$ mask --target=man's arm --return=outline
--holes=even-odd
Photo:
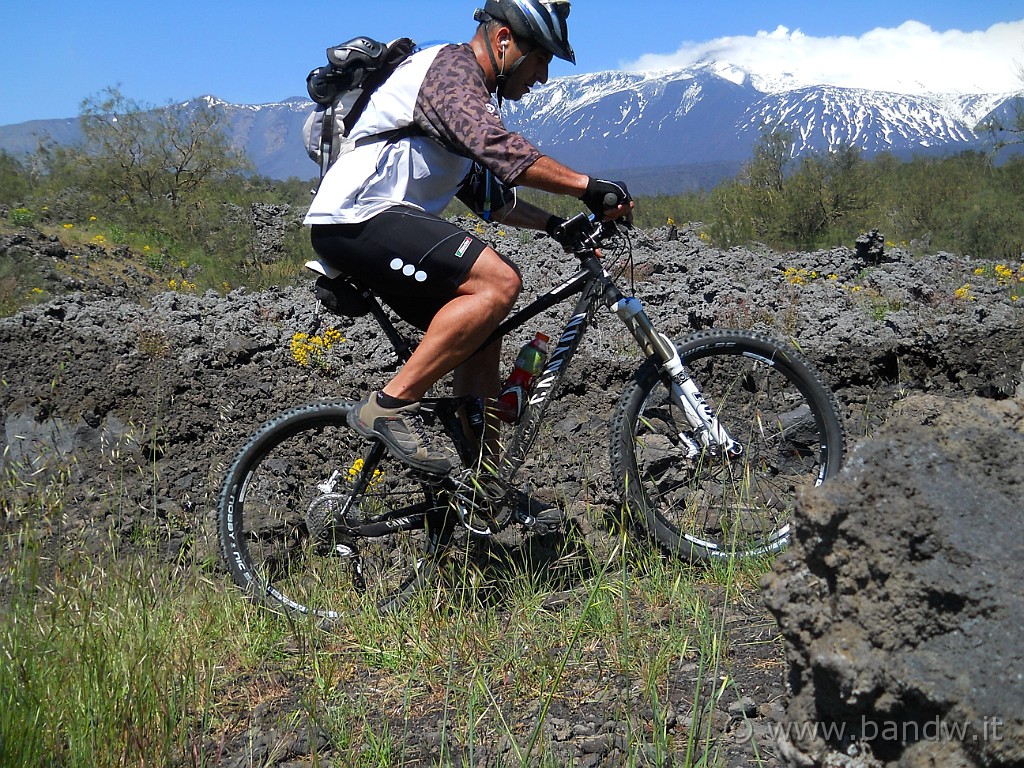
[[[518,185],[526,186],[557,194],[567,195],[579,199],[586,192],[589,179],[587,175],[579,173],[565,166],[548,156],[542,155],[515,178],[514,183]]]
[[[539,189],[552,193],[567,195],[582,200],[587,207],[597,215],[613,219],[624,217],[631,222],[633,203],[623,183],[599,180],[577,172],[547,156],[542,155],[515,178],[514,183]],[[607,207],[608,194],[621,202],[617,206]]]
[[[551,215],[550,213],[532,204],[522,200],[517,201],[494,213],[494,220],[510,226],[540,230],[545,230]]]
[[[551,219],[557,219],[557,223],[564,221],[537,206],[518,198],[514,188],[501,183],[497,178],[478,166],[467,177],[457,194],[458,198],[470,209],[482,217],[511,226],[547,231],[551,233]],[[488,205],[492,206],[489,217],[486,212]]]
[[[579,173],[543,154],[514,179],[514,184],[581,199],[595,212],[602,212],[610,218],[631,217],[632,201],[626,198],[627,202],[614,208],[605,208],[599,201],[604,200],[605,186],[619,191],[620,185],[594,180],[584,174]],[[558,218],[529,202],[514,199],[502,208],[493,211],[492,219],[513,226],[547,231],[552,235],[552,220]],[[460,199],[476,211],[468,184],[459,194]]]

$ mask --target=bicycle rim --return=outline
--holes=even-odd
[[[347,426],[348,403],[327,403],[295,408],[262,427],[237,458],[227,478],[220,502],[220,533],[222,553],[234,580],[252,597],[287,613],[334,620],[348,612],[369,609],[387,612],[405,603],[433,574],[445,540],[445,512],[433,489],[410,477],[404,465]],[[355,536],[333,523],[342,510],[345,529],[374,524],[376,536]]]
[[[697,439],[671,396],[662,371],[651,367],[624,397],[624,420],[619,439],[627,468],[623,473],[627,505],[640,511],[659,541],[674,553],[689,560],[774,555],[788,543],[797,495],[802,489],[812,487],[838,471],[843,451],[843,431],[834,397],[813,369],[795,350],[784,348],[757,333],[711,331],[686,339],[679,350],[708,403],[743,449],[739,456],[704,450],[688,459],[686,438]]]

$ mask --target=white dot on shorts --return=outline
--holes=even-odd
[[[414,265],[406,264],[402,269],[402,273],[406,276],[412,276],[415,271]]]
[[[401,270],[404,265],[403,261],[399,258],[395,257],[390,263],[390,268],[394,270]]]
[[[424,282],[427,278],[427,274],[422,270],[416,272],[414,276],[416,281],[420,282]]]

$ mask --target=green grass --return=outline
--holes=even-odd
[[[87,559],[60,565],[59,582],[47,585],[28,579],[36,553],[29,544],[21,547],[21,565],[7,576],[17,591],[7,599],[0,634],[4,652],[0,664],[0,764],[89,766],[151,763],[169,765],[188,754],[192,741],[201,737],[206,709],[203,704],[213,680],[210,649],[195,641],[219,622],[198,591],[182,592],[171,578],[146,568],[144,563],[115,563],[104,565]]]
[[[246,232],[223,232],[224,243],[200,245],[183,239],[176,240],[155,231],[129,231],[118,225],[98,220],[75,223],[34,222],[43,235],[58,237],[70,255],[47,264],[58,275],[95,282],[119,285],[125,282],[147,293],[170,291],[199,294],[211,289],[224,293],[243,285],[254,290],[261,290],[273,285],[287,285],[301,278],[304,262],[313,256],[306,230],[291,231],[286,238],[287,253],[274,261],[256,264],[247,258]],[[0,260],[0,317],[10,316],[27,305],[53,299],[44,277],[33,262],[13,259]],[[0,220],[0,236],[15,229],[10,216]]]
[[[321,736],[305,744],[315,764],[385,767],[413,764],[405,734],[420,734],[426,722],[440,734],[436,765],[454,765],[449,739],[470,755],[505,744],[501,765],[555,765],[547,721],[575,701],[602,701],[608,718],[629,723],[623,751],[627,765],[716,765],[715,742],[707,715],[725,690],[672,690],[673,670],[696,663],[702,680],[720,674],[726,642],[723,610],[708,603],[705,586],[734,596],[747,579],[729,568],[700,574],[659,557],[644,544],[613,534],[606,554],[581,550],[552,567],[566,571],[558,580],[527,566],[496,573],[455,567],[435,590],[426,591],[394,617],[359,612],[329,632],[279,616],[247,603],[219,572],[198,564],[177,568],[162,564],[144,547],[83,555],[65,523],[74,511],[63,507],[67,477],[55,476],[50,483],[27,485],[9,472],[4,482],[0,558],[0,765],[36,766],[217,765],[223,747],[243,734],[254,711],[268,712],[260,723],[289,738],[312,729]],[[668,724],[668,701],[681,697],[694,702],[692,723],[682,732]],[[42,509],[54,526],[42,534],[37,523]],[[326,743],[334,762],[317,762]],[[288,750],[287,739],[269,750]]]
[[[96,548],[96,531],[78,527],[96,511],[74,508],[75,468],[62,459],[18,467],[8,451],[0,465],[0,766],[214,766],[239,756],[260,766],[292,753],[309,756],[313,765],[377,767],[425,764],[418,746],[424,731],[437,734],[431,765],[448,766],[484,753],[499,766],[559,766],[550,725],[586,701],[616,723],[624,765],[719,765],[712,715],[722,695],[731,696],[722,667],[730,645],[725,626],[730,603],[755,587],[765,564],[691,569],[662,557],[646,542],[612,531],[596,539],[570,535],[555,559],[497,545],[458,552],[438,583],[394,616],[359,609],[328,630],[267,611],[246,601],[219,569],[204,561],[171,564],[158,552],[169,529],[135,524],[131,535],[121,538],[112,524],[106,545]],[[117,521],[128,515],[116,478],[134,472],[158,482],[156,467],[139,466],[113,446],[106,457],[111,484],[100,501]],[[595,510],[589,523],[595,531],[605,527]],[[158,357],[162,347],[155,339],[146,353]],[[148,507],[137,522],[157,519]],[[249,738],[256,721],[261,739]]]

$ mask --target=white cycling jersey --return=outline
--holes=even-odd
[[[349,136],[356,141],[398,129],[410,128],[412,134],[397,139],[363,142],[338,158],[325,175],[305,219],[305,224],[343,224],[363,222],[396,205],[405,205],[439,216],[457,193],[475,161],[490,169],[501,180],[509,184],[542,154],[519,134],[509,132],[500,119],[484,80],[484,74],[469,46],[441,45],[414,53],[375,91]]]

